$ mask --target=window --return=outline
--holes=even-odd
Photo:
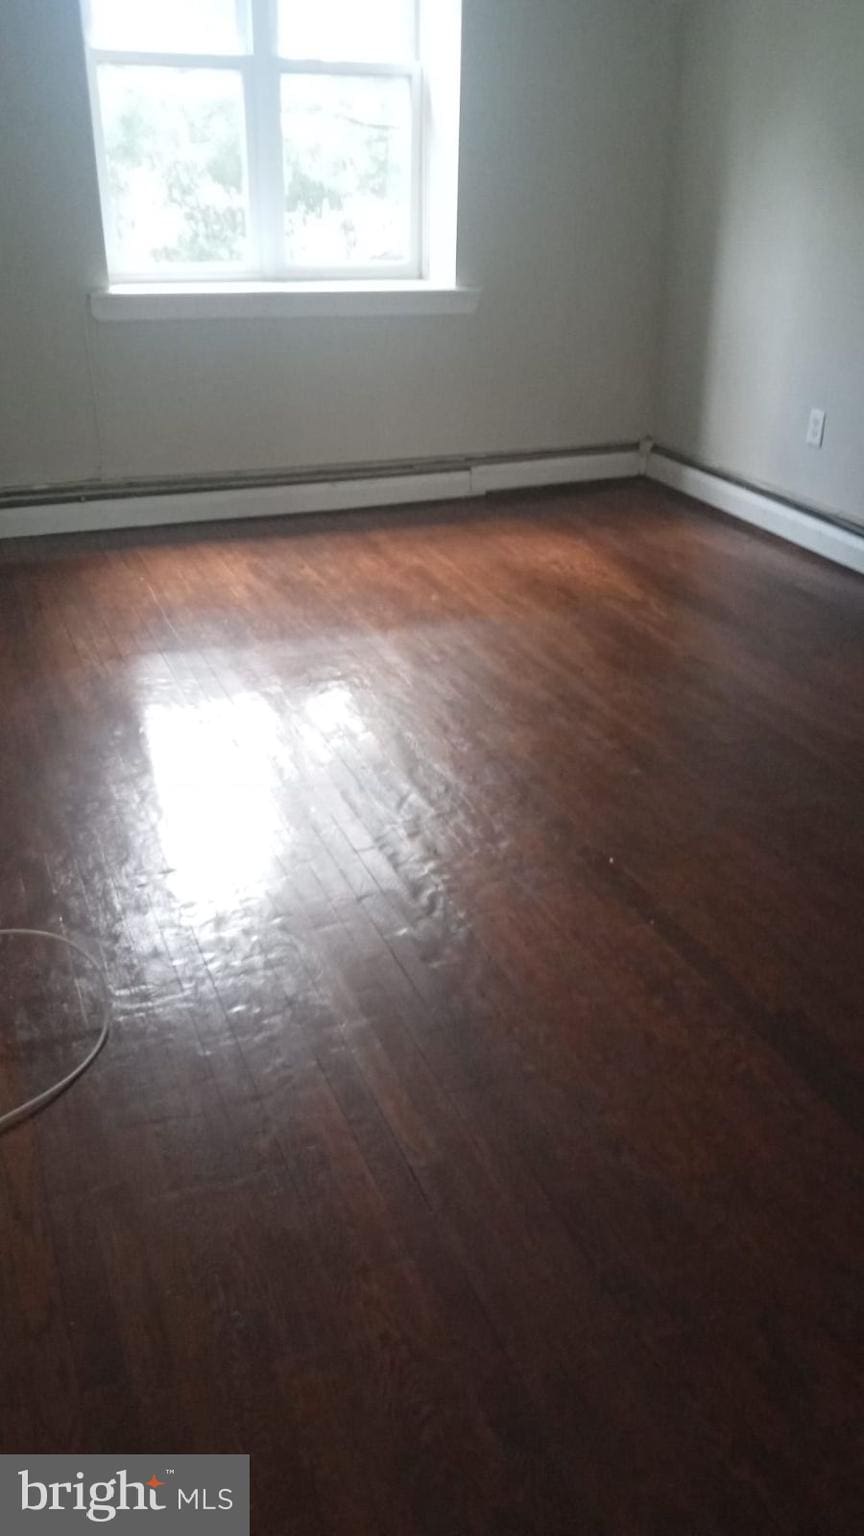
[[[84,28],[109,273],[112,281],[158,283],[255,280],[451,278],[454,263],[460,0],[83,0]]]

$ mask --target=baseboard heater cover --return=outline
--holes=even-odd
[[[864,575],[864,534],[824,516],[658,448],[625,444],[567,451],[401,465],[347,468],[326,479],[321,470],[284,478],[262,477],[245,482],[193,482],[149,491],[145,482],[119,487],[56,488],[54,492],[32,490],[0,496],[0,539],[8,538],[392,507],[459,500],[507,491],[637,478],[646,473],[648,478]]]
[[[73,500],[67,491],[63,500],[38,499],[32,491],[18,504],[0,506],[0,538],[149,527],[176,524],[391,507],[465,499],[504,490],[633,478],[642,472],[642,460],[637,446],[577,450],[564,454],[536,454],[508,459],[477,459],[452,468],[417,468],[407,473],[358,473],[325,479],[320,476],[270,483],[197,486],[149,494],[141,484],[115,495],[78,493]]]

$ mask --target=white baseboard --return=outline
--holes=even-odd
[[[561,485],[638,477],[642,471],[642,458],[636,448],[603,452],[591,451],[547,458],[515,459],[504,462],[479,463],[471,469],[472,484],[475,494],[488,494],[504,490]]]
[[[0,508],[0,538],[93,531],[373,508],[458,500],[499,490],[632,477],[640,473],[641,463],[638,451],[621,450],[478,464],[465,468],[423,471],[408,474],[225,489],[180,491],[155,495],[138,495]]]
[[[656,451],[650,455],[646,471],[648,478],[695,498],[717,509],[864,575],[864,537],[818,516],[792,507],[768,494],[748,489],[719,475],[685,464]]]

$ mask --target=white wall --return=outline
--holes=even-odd
[[[114,323],[88,318],[86,292],[104,281],[101,235],[76,0],[2,0],[0,48],[0,486],[172,474],[229,472],[445,455],[568,447],[638,439],[650,421],[657,363],[664,199],[674,75],[673,0],[465,0],[459,276],[484,290],[477,316],[374,320],[211,321]]]
[[[814,505],[864,521],[864,0],[696,0],[682,12],[682,78],[667,275],[664,366],[654,428],[659,441],[689,456]],[[829,412],[823,452],[805,447],[806,420],[813,405]]]

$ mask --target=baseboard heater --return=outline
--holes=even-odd
[[[549,453],[419,461],[406,464],[343,466],[336,470],[311,470],[269,475],[106,483],[59,487],[34,487],[0,496],[0,538],[103,530],[384,507],[456,500],[509,490],[630,478],[642,473],[643,461],[638,444],[618,444]]]
[[[448,502],[509,491],[636,478],[643,476],[864,575],[864,530],[827,511],[801,505],[778,493],[697,463],[646,439],[641,444],[627,443],[542,452],[357,465],[264,474],[33,487],[0,493],[0,539],[7,538],[378,508]]]

